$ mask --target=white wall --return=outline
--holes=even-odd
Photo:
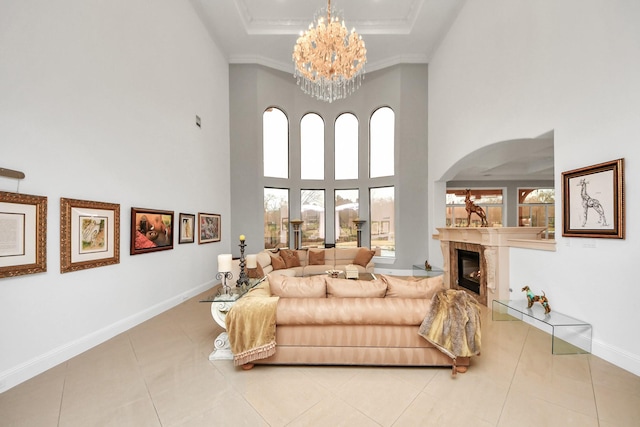
[[[129,256],[131,206],[175,211],[176,219],[179,213],[221,213],[224,226],[229,217],[229,138],[228,65],[188,2],[129,0],[94,1],[76,0],[5,0],[0,3],[0,167],[24,171],[26,178],[20,181],[0,177],[0,190],[48,196],[47,273],[0,279],[0,392],[214,285],[216,254],[229,251],[229,232],[223,228],[222,243],[178,245],[174,238],[174,250]],[[60,197],[116,203],[121,207],[120,247],[122,256],[118,265],[60,274]],[[195,127],[195,115],[202,117],[202,128]]]
[[[431,227],[444,226],[444,183],[439,180],[457,160],[479,148],[496,142],[521,138],[532,138],[553,130],[555,142],[556,191],[561,192],[561,172],[625,157],[626,211],[631,220],[640,209],[636,185],[640,180],[639,162],[640,120],[640,3],[635,0],[484,0],[468,0],[429,66],[429,179],[430,217],[436,218]],[[640,251],[640,231],[635,220],[626,223],[626,240],[564,238],[557,232],[557,252],[511,250],[511,286],[515,291],[513,298],[523,298],[519,290],[525,283],[537,290],[543,289],[556,310],[590,322],[593,326],[593,353],[640,375],[640,346],[635,328],[640,321],[637,299],[637,256]],[[438,241],[432,241],[430,253],[437,253]],[[555,212],[562,212],[559,196]],[[561,217],[558,213],[557,226],[561,230]]]

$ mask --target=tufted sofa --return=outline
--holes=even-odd
[[[278,296],[275,317],[275,353],[246,365],[245,370],[256,364],[362,365],[421,366],[453,366],[453,372],[464,372],[469,365],[470,357],[458,357],[454,360],[418,334],[421,324],[431,309],[433,296],[444,289],[442,276],[418,280],[379,275],[378,279],[371,281],[332,278],[327,276],[295,277],[285,276],[271,273],[262,288],[251,290],[267,298]],[[238,305],[233,307],[230,313],[231,318],[241,319],[243,309],[249,314],[254,310]],[[227,326],[230,337],[234,336],[233,324],[227,316]],[[239,332],[243,332],[247,324],[239,320]],[[474,338],[479,346],[479,335]]]
[[[344,270],[346,266],[350,264],[355,265],[360,273],[374,273],[375,264],[372,260],[374,256],[380,255],[380,247],[373,250],[360,247],[354,248],[312,248],[296,250],[282,249],[275,252],[268,250],[263,251],[257,254],[257,261],[260,265],[262,272],[261,276],[271,273],[280,275],[301,277],[322,274],[331,269]]]

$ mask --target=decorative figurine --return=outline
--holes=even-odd
[[[467,212],[468,216],[467,221],[467,225],[471,227],[470,219],[472,213],[476,213],[480,217],[481,221],[481,227],[488,227],[488,225],[485,212],[483,208],[475,204],[471,199],[471,190],[467,188],[465,199],[465,208]]]
[[[551,310],[548,299],[543,290],[541,295],[536,295],[530,290],[529,286],[524,286],[522,289],[523,292],[525,292],[528,300],[528,308],[531,308],[535,302],[539,302],[544,308],[546,314],[548,314]]]
[[[427,259],[424,264],[425,268],[426,271],[430,271],[432,270],[432,266],[429,263]]]

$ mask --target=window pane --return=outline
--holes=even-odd
[[[388,107],[384,107],[375,111],[371,116],[370,129],[370,177],[375,177],[390,176],[394,175],[394,139],[395,117],[393,110]]]
[[[524,204],[555,204],[555,189],[527,189],[519,188],[519,203]]]
[[[357,219],[359,214],[359,191],[356,189],[348,190],[335,190],[335,226],[336,246],[341,247],[357,247],[357,228],[353,222],[353,220]]]
[[[371,226],[371,248],[378,246],[381,247],[381,256],[391,257],[395,256],[395,216],[394,187],[370,188],[370,204]],[[374,235],[374,228],[379,232]]]
[[[339,116],[335,123],[335,159],[334,163],[335,169],[335,180],[352,179],[358,179],[358,121],[354,114],[347,113]]]
[[[318,114],[311,113],[305,115],[301,121],[301,179],[316,179],[320,180],[324,179],[324,123],[322,119]]]
[[[280,110],[276,108],[269,108],[263,114],[263,164],[265,177],[288,178],[288,120],[285,114]]]
[[[304,222],[301,227],[302,235],[302,246],[323,246],[325,237],[325,190],[301,190],[301,218]]]
[[[466,210],[466,197],[467,189],[447,189],[446,202],[447,206],[446,215],[446,223],[447,227],[480,227],[482,223],[481,219],[475,213],[471,215],[470,224],[468,224],[468,214]],[[488,226],[495,227],[503,226],[503,189],[470,189],[470,200],[484,209],[486,216]]]
[[[264,188],[264,233],[265,249],[272,249],[278,247],[284,247],[288,246],[289,238],[289,209],[288,205],[289,201],[289,194],[287,189]]]

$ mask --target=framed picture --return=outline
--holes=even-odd
[[[624,239],[625,224],[623,174],[624,158],[562,173],[563,181],[563,236],[574,237],[588,237],[613,238]]]
[[[118,204],[60,198],[60,267],[61,273],[65,273],[85,269],[118,264],[120,259],[120,205]]]
[[[164,250],[173,249],[173,237],[174,215],[174,211],[168,211],[139,208],[131,208],[131,247],[130,254],[133,255]]]
[[[6,192],[0,192],[0,278],[45,272],[47,269],[46,264],[47,198],[43,196],[28,195]]]
[[[195,215],[193,214],[179,213],[179,244],[188,243],[194,243],[195,239]]]
[[[199,238],[198,242],[199,244],[215,242],[219,242],[221,239],[221,216],[217,214],[198,213],[199,233]]]

